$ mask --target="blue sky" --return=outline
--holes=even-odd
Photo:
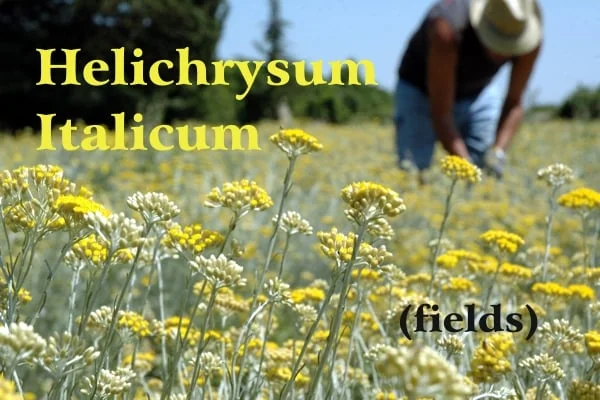
[[[407,41],[433,0],[312,0],[282,0],[282,14],[291,24],[286,31],[288,50],[296,59],[329,61],[351,58],[371,60],[375,65],[377,82],[388,90],[394,87],[398,62]],[[560,101],[578,84],[599,85],[600,79],[600,0],[542,0],[545,25],[545,45],[528,88],[533,92],[537,92],[537,101],[541,103],[555,103]],[[224,34],[218,49],[219,59],[231,59],[241,55],[256,59],[260,58],[252,43],[262,38],[265,23],[268,19],[268,0],[229,0],[231,7]],[[508,71],[506,67],[497,78],[502,85],[507,82]]]

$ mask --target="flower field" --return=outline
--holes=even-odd
[[[397,169],[392,126],[373,123],[339,127],[301,120],[294,129],[282,130],[274,123],[258,124],[261,151],[117,151],[98,152],[36,151],[40,139],[31,133],[1,137],[0,316],[0,399],[431,399],[544,399],[576,400],[600,399],[600,245],[600,123],[549,122],[524,125],[511,148],[503,180],[496,180],[462,159],[438,152],[422,186],[414,172]],[[465,331],[470,312],[477,320],[499,304],[503,314],[520,313],[517,331],[502,323],[497,331]],[[420,304],[431,305],[422,331],[413,315]],[[411,340],[401,330],[402,313],[412,305],[407,323]],[[529,339],[530,309],[537,315],[537,329]]]

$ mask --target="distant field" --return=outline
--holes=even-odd
[[[123,212],[148,228],[125,200],[136,192],[162,192],[181,210],[172,221],[184,226],[202,225],[188,231],[160,222],[148,235],[157,237],[136,257],[136,244],[122,245],[119,262],[107,260],[112,254],[96,229],[94,242],[64,247],[80,233],[89,233],[88,221],[45,231],[57,208],[75,216],[77,208],[57,206],[49,188],[29,177],[29,190],[16,197],[8,175],[3,176],[2,203],[4,227],[0,231],[3,268],[2,316],[5,321],[28,321],[46,342],[52,334],[70,329],[88,346],[94,346],[107,361],[102,367],[113,371],[135,358],[136,377],[122,375],[130,385],[120,389],[137,398],[159,399],[162,388],[172,386],[172,394],[184,394],[196,374],[196,398],[227,398],[242,393],[249,398],[276,398],[290,379],[299,351],[310,328],[309,307],[316,313],[323,301],[331,300],[306,349],[293,394],[298,399],[307,393],[324,399],[329,384],[338,398],[416,399],[420,398],[451,399],[469,398],[502,388],[535,399],[583,399],[586,391],[600,392],[600,375],[596,374],[600,351],[599,314],[600,264],[600,200],[596,197],[584,219],[576,210],[560,205],[553,214],[546,278],[542,278],[551,188],[536,176],[539,169],[554,163],[564,163],[574,170],[575,180],[557,190],[556,196],[584,186],[600,192],[600,124],[551,121],[525,124],[510,150],[504,181],[485,176],[468,190],[464,182],[455,184],[439,257],[453,249],[465,249],[482,258],[436,262],[436,274],[430,290],[433,254],[443,218],[451,182],[437,163],[444,155],[439,148],[425,186],[419,186],[415,175],[396,169],[393,126],[373,123],[340,127],[302,120],[295,126],[314,136],[323,146],[321,151],[297,157],[283,211],[296,211],[312,225],[312,235],[292,235],[288,243],[282,230],[268,250],[289,160],[268,138],[280,129],[270,121],[258,125],[261,151],[152,152],[96,152],[36,151],[40,138],[30,134],[0,137],[1,171],[44,164],[62,167],[65,178],[92,191],[94,200],[112,213]],[[341,190],[352,182],[371,181],[398,193],[407,208],[401,215],[386,218],[394,234],[390,239],[370,233],[363,237],[374,249],[383,245],[390,254],[379,264],[370,263],[360,251],[349,267],[362,270],[360,281],[354,274],[340,328],[339,343],[327,337],[338,312],[339,297],[327,298],[334,262],[322,252],[320,232],[358,233],[360,228],[347,219]],[[437,333],[421,334],[412,343],[402,339],[397,318],[405,305],[428,299],[439,304],[443,314],[466,311],[462,303],[501,304],[505,312],[522,312],[524,304],[533,304],[542,323],[557,321],[538,332],[531,341],[523,341],[522,333],[506,336],[481,334],[459,337],[463,347]],[[78,399],[88,377],[94,382],[94,362],[71,372],[45,342],[14,365],[6,360],[17,351],[6,328],[0,335],[5,378],[20,377],[23,391],[63,399],[72,388]],[[188,295],[191,285],[224,270],[222,265],[195,275],[185,258],[220,253],[220,241],[207,242],[208,231],[227,239],[223,253],[242,266],[247,285],[212,291],[208,283],[196,312],[197,294]],[[241,216],[231,232],[232,213],[226,208],[209,208],[204,203],[212,189],[243,178],[253,181],[272,198],[272,206]],[[292,287],[264,292],[253,305],[268,303],[256,317],[246,347],[237,342],[244,322],[250,317],[253,290],[267,264],[266,283],[282,269],[281,279]],[[495,253],[479,239],[489,229],[517,234],[525,241],[514,254]],[[91,314],[88,325],[77,331],[77,317],[113,304],[122,293],[120,307],[140,314],[121,314],[112,328],[109,315]],[[181,359],[176,361],[178,316],[193,317],[189,324],[191,341],[182,346]],[[31,296],[10,294],[6,281],[19,278]],[[326,354],[337,360],[333,371],[315,356],[333,342]],[[173,249],[173,242],[188,247],[194,234],[205,249]],[[498,262],[519,267],[496,273]],[[382,344],[375,362],[368,356],[376,344]],[[279,291],[292,298],[286,303],[272,293]],[[30,195],[41,201],[25,205]],[[130,285],[126,285],[128,271],[134,271]],[[419,343],[433,351],[419,353]],[[395,264],[394,274],[381,266]],[[270,327],[264,349],[264,326]],[[320,384],[312,388],[315,376],[320,375]],[[203,353],[196,363],[198,342]],[[341,278],[335,293],[345,289]],[[473,384],[471,397],[463,392]],[[48,270],[54,271],[48,285]],[[361,318],[354,318],[358,306]]]

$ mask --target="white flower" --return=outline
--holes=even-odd
[[[561,163],[555,163],[539,170],[537,173],[538,179],[542,179],[546,181],[549,186],[555,187],[559,187],[571,182],[575,179],[574,171],[566,165]]]
[[[228,287],[241,287],[246,285],[246,279],[242,278],[243,267],[238,264],[233,260],[229,260],[225,255],[221,254],[217,257],[212,254],[208,259],[203,256],[198,256],[195,260],[190,262],[190,266],[205,277],[215,288]]]
[[[180,210],[176,204],[169,200],[168,196],[162,193],[156,192],[143,193],[138,192],[127,198],[127,205],[132,209],[139,212],[147,222],[152,221],[167,221],[180,214]]]

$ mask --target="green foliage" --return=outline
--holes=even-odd
[[[81,49],[77,56],[79,71],[88,60],[103,59],[110,63],[113,48],[125,48],[126,57],[131,57],[134,48],[142,48],[144,64],[148,65],[159,59],[177,60],[175,49],[189,47],[191,59],[197,59],[208,63],[215,59],[216,48],[228,10],[226,0],[120,0],[33,0],[25,2],[17,0],[0,1],[0,35],[3,39],[0,45],[0,52],[6,62],[0,63],[0,95],[9,101],[5,107],[1,123],[10,128],[38,125],[37,113],[58,113],[58,119],[74,118],[82,119],[89,123],[104,123],[109,121],[111,112],[125,112],[129,115],[148,107],[149,100],[159,99],[163,109],[156,109],[158,119],[202,117],[197,112],[200,94],[205,88],[194,86],[189,87],[131,86],[110,86],[94,87],[89,85],[71,86],[35,86],[40,76],[40,60],[36,49],[58,49],[52,56],[55,63],[65,62],[60,49]],[[64,80],[64,70],[53,70],[54,82]],[[160,71],[164,80],[171,79],[166,72]],[[176,62],[170,74],[175,74],[179,67]],[[131,76],[132,70],[126,70],[126,80]]]
[[[62,123],[65,119],[82,120],[89,124],[111,123],[111,114],[124,112],[129,118],[136,112],[143,113],[145,123],[169,123],[175,120],[200,120],[210,123],[242,124],[277,118],[277,106],[285,96],[295,117],[313,118],[335,123],[344,123],[358,119],[389,118],[392,110],[390,94],[376,87],[356,86],[298,86],[292,74],[289,84],[275,87],[268,85],[266,68],[262,68],[251,90],[243,100],[236,100],[234,95],[246,92],[246,85],[238,70],[228,70],[229,86],[133,86],[107,85],[96,87],[84,83],[78,86],[61,86],[66,73],[60,69],[51,70],[55,86],[37,86],[40,76],[40,56],[36,49],[57,49],[52,55],[52,64],[65,63],[61,49],[81,49],[77,55],[78,73],[82,75],[83,65],[91,60],[102,59],[113,69],[111,49],[124,47],[126,60],[125,80],[131,81],[133,70],[129,63],[139,59],[132,55],[135,48],[143,49],[144,68],[161,59],[174,60],[173,69],[161,69],[161,77],[165,80],[175,79],[179,68],[176,49],[188,47],[190,59],[197,59],[208,64],[216,58],[216,49],[228,11],[228,0],[50,0],[32,0],[28,1],[0,0],[0,52],[8,62],[0,63],[0,96],[7,99],[0,122],[0,127],[9,130],[39,126],[38,113],[56,114],[55,123]],[[270,15],[265,27],[263,43],[259,48],[265,61],[281,59],[292,60],[285,42],[285,27],[289,24],[280,15],[280,0],[270,0]],[[208,82],[213,81],[212,68],[207,68]],[[348,71],[344,71],[343,78],[347,83]],[[307,79],[313,75],[307,71]]]
[[[267,84],[267,73],[264,67],[259,72],[252,90],[242,101],[235,100],[235,95],[243,93],[246,87],[241,74],[234,74],[230,77],[232,84],[227,87],[229,94],[229,106],[225,106],[228,97],[223,94],[223,107],[213,107],[211,113],[205,116],[213,121],[226,116],[231,118],[231,110],[236,110],[237,123],[253,123],[265,119],[277,119],[276,108],[279,101],[285,98],[290,106],[292,113],[295,117],[315,119],[337,124],[341,124],[359,120],[382,120],[389,119],[393,110],[393,99],[390,93],[376,86],[354,85],[347,85],[348,79],[348,72],[346,67],[342,72],[342,81],[345,85],[317,85],[301,86],[296,83],[292,75],[287,85],[274,87]],[[306,73],[307,80],[311,82],[313,72],[307,68]],[[323,79],[327,81],[331,79],[330,75],[324,74]],[[288,73],[294,74],[293,68],[289,68]],[[363,77],[359,77],[359,82],[364,82]],[[216,89],[214,86],[210,93]]]
[[[559,108],[557,113],[559,117],[569,119],[584,119],[582,120],[596,119],[600,118],[600,85],[596,89],[580,85],[574,91],[563,103]]]

